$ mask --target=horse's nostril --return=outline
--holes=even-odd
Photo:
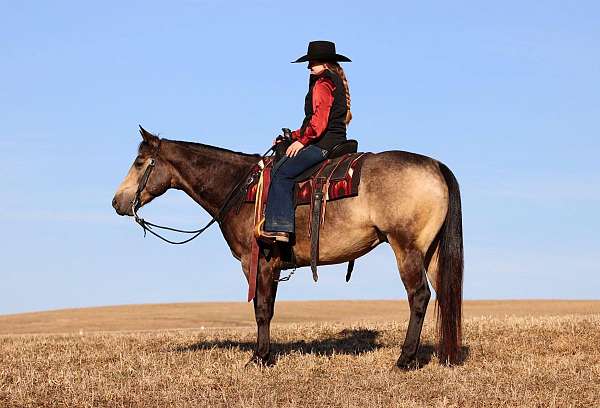
[[[117,201],[115,196],[112,200],[112,204],[113,208],[115,208],[116,210]]]

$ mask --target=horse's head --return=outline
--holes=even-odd
[[[160,156],[160,151],[161,139],[158,137],[148,132],[140,126],[140,132],[143,140],[139,146],[137,155],[127,175],[118,188],[112,201],[113,206],[119,215],[134,215],[134,204],[137,209],[148,203],[168,190],[171,185],[171,177],[167,163]]]

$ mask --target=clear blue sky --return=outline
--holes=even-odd
[[[137,123],[168,138],[197,141],[246,152],[263,152],[281,127],[299,126],[308,77],[305,66],[288,62],[304,54],[309,40],[330,38],[353,62],[345,65],[351,88],[354,118],[348,132],[367,151],[404,149],[438,158],[453,169],[462,187],[466,261],[464,294],[467,299],[542,298],[600,298],[600,173],[598,166],[600,119],[600,3],[594,1],[410,2],[302,2],[260,1],[186,1],[162,2],[4,2],[0,5],[0,173],[3,179],[0,194],[1,313],[109,304],[228,300],[245,300],[246,286],[239,264],[231,255],[217,227],[186,247],[171,247],[143,234],[131,220],[116,216],[109,202],[132,161],[139,141]],[[312,283],[309,269],[302,268],[291,281],[281,285],[279,299],[406,298],[389,246],[383,245],[358,261],[352,282],[344,283],[344,266],[323,267],[318,285]],[[143,210],[145,218],[193,228],[209,219],[206,213],[180,192],[170,192]]]

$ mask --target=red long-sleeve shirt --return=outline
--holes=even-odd
[[[292,132],[292,139],[300,141],[305,146],[319,139],[322,134],[327,127],[330,111],[334,98],[333,93],[335,86],[329,78],[324,77],[318,79],[313,87],[312,96],[312,102],[313,114],[303,133],[302,137],[299,129]]]

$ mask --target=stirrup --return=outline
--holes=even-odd
[[[264,217],[257,225],[255,229],[254,230],[254,235],[255,239],[265,242],[271,243],[278,242],[283,242],[288,243],[290,240],[290,235],[292,234],[287,233],[287,239],[279,239],[276,237],[267,237],[264,235],[269,233],[265,231],[264,232],[263,226],[265,221]]]

